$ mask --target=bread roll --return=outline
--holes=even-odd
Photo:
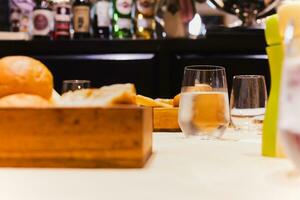
[[[173,106],[175,107],[179,107],[181,94],[179,94],[175,96],[173,100]]]
[[[185,90],[183,91],[188,92],[206,92],[213,91],[213,89],[210,85],[206,84],[195,84],[195,86],[191,86],[185,87]]]
[[[136,92],[135,88],[133,84],[114,84],[116,85],[106,86],[99,89],[90,89],[78,90],[73,92],[69,92],[62,95],[60,101],[60,106],[74,107],[81,106],[85,107],[88,106],[98,106],[102,107],[115,105],[126,104],[136,104]]]
[[[38,108],[43,107],[47,107],[51,106],[50,102],[37,95],[21,94],[14,94],[12,95],[6,96],[0,99],[0,107],[6,107],[4,108],[13,107],[23,108],[26,107],[36,107]]]
[[[206,84],[195,84],[195,86],[189,86],[184,88],[184,92],[208,92],[213,91],[213,89],[210,85]],[[180,99],[181,95],[179,94],[175,96],[173,102],[173,106],[175,107],[179,107],[180,101]]]
[[[52,95],[53,83],[53,77],[51,73],[44,64],[39,61],[29,57],[21,56],[11,56],[0,59],[0,98],[8,95],[20,93],[32,94],[33,95],[38,95],[48,100]]]

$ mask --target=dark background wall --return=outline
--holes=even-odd
[[[0,30],[8,30],[8,15],[9,11],[8,6],[8,0],[0,0]]]

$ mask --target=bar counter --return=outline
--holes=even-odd
[[[196,199],[215,200],[223,199],[238,200],[265,200],[269,199],[276,200],[300,200],[300,177],[295,174],[292,164],[286,159],[265,158],[260,155],[261,143],[261,136],[254,133],[245,133],[229,131],[221,140],[200,140],[195,138],[187,139],[180,133],[154,133],[154,154],[144,169],[96,169],[92,170],[76,169],[0,169],[0,199],[16,200],[20,199],[27,200],[41,199],[46,200],[86,200],[112,199],[151,200],[155,199],[190,200]]]

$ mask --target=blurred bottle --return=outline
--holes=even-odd
[[[21,18],[21,10],[17,8],[13,10],[11,10],[10,19],[10,27],[12,28],[10,28],[12,32],[20,32],[21,20],[20,22]],[[28,33],[28,30],[27,31]]]
[[[157,18],[159,23],[164,27],[165,35],[168,37],[174,38],[179,37],[187,37],[188,35],[188,26],[189,22],[193,19],[196,10],[195,7],[194,1],[190,0],[160,0],[159,2],[157,14]]]
[[[62,0],[64,1],[60,1],[54,4],[54,9],[53,7],[55,23],[54,28],[54,39],[59,40],[66,40],[70,39],[70,35],[71,19],[71,5],[69,0]]]
[[[156,0],[138,0],[136,1],[135,20],[135,33],[137,38],[148,39],[154,38],[155,36],[156,23],[155,20],[155,12]]]
[[[299,123],[300,111],[300,93],[299,95],[300,87],[300,20],[298,16],[300,9],[300,1],[288,1],[281,6],[280,6],[278,10],[279,16],[279,24],[281,35],[284,35],[285,46],[284,59],[282,71],[281,83],[280,98],[279,121],[279,129],[280,135],[282,140],[281,141],[285,148],[285,151],[290,159],[292,159],[298,170],[300,170],[300,127]]]
[[[127,38],[132,38],[133,23],[132,20],[132,14],[133,0],[113,0],[113,10],[112,29],[112,34],[114,38],[120,38],[118,39]]]
[[[47,1],[45,0],[36,0],[36,7],[34,8],[32,20],[33,26],[32,34],[34,39],[50,39],[52,34],[53,30],[54,19],[52,10],[49,7],[49,5]]]
[[[73,21],[74,35],[74,39],[89,38],[90,36],[90,5],[89,0],[75,0],[73,4]]]
[[[35,2],[32,0],[9,0],[10,16],[10,27],[11,31],[16,32],[21,32],[30,33],[31,31],[30,21],[32,20],[32,14],[33,10],[35,7]]]
[[[108,39],[110,34],[110,24],[111,26],[110,12],[111,4],[109,0],[98,0],[95,4],[93,8],[94,10],[93,25],[94,33],[94,37],[97,38],[104,39]]]

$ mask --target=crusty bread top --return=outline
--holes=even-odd
[[[117,84],[109,86],[105,86],[99,89],[89,89],[79,90],[72,92],[70,92],[63,94],[60,100],[59,106],[76,107],[80,106],[84,107],[91,106],[98,106],[103,107],[116,105],[123,104],[136,104],[136,92],[135,88],[133,84]]]
[[[51,73],[44,64],[39,61],[29,57],[23,56],[8,56],[0,59],[0,98],[8,95],[20,93],[32,94],[33,95],[38,95],[46,99],[50,98],[52,94],[53,84],[53,77]]]
[[[154,107],[159,107],[170,108],[173,106],[171,105],[166,103],[161,101],[162,100],[155,100],[149,97],[146,97],[141,95],[137,95],[136,98],[137,104],[141,106]]]

